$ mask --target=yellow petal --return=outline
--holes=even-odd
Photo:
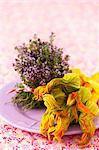
[[[86,104],[87,108],[90,109],[92,113],[96,116],[98,116],[99,114],[99,109],[97,104],[93,101],[88,101]]]
[[[78,74],[80,78],[81,82],[81,86],[82,85],[86,82],[87,82],[88,78],[88,76],[82,72],[81,71],[79,68],[74,68],[73,67],[72,72]]]
[[[73,93],[69,94],[69,96],[67,100],[67,105],[70,106],[71,106],[75,103],[77,94],[76,92],[71,92]]]
[[[89,82],[97,94],[99,94],[99,83],[93,80],[89,80],[88,82]]]
[[[91,76],[91,79],[99,83],[99,72],[94,74]]]
[[[44,103],[46,107],[50,110],[50,109],[59,108],[59,106],[56,101],[54,97],[50,94],[45,94],[43,97]]]
[[[72,68],[72,72],[80,75],[81,74],[81,70],[78,68]]]

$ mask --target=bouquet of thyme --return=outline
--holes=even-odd
[[[53,33],[52,32],[49,38],[49,41],[43,41],[35,35],[33,39],[30,39],[28,44],[24,44],[20,46],[16,46],[15,49],[16,51],[17,49],[18,54],[13,65],[16,72],[17,71],[18,72],[20,76],[22,81],[25,83],[25,86],[32,88],[32,89],[37,87],[41,85],[45,85],[51,80],[54,78],[59,78],[65,76],[63,75],[67,73],[70,71],[69,68],[68,59],[69,61],[69,55],[65,55],[63,59],[62,53],[63,55],[63,49],[56,46],[55,46],[53,42],[54,42],[55,34]],[[33,91],[18,90],[15,97],[13,97],[13,103],[16,104],[24,109],[40,108],[44,108],[44,104],[43,101],[41,101],[39,102],[34,99],[34,96]],[[17,88],[23,89],[24,87],[24,84],[21,83],[15,86],[17,86]]]

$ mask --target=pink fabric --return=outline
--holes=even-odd
[[[63,137],[63,143],[61,144],[57,142],[50,142],[42,136],[38,134],[31,133],[21,130],[17,128],[12,127],[2,120],[0,120],[0,150],[56,150],[80,150],[80,149],[77,145],[76,140],[76,139],[80,138],[80,135],[76,135],[66,136]],[[92,139],[90,144],[85,148],[81,149],[81,150],[99,150],[99,129],[98,129]]]
[[[78,0],[60,0],[62,1],[54,0],[9,0],[11,1],[5,0],[1,0],[0,3],[0,89],[6,84],[14,80],[18,80],[19,78],[18,74],[13,70],[12,63],[16,55],[14,48],[15,46],[20,44],[24,42],[28,43],[28,40],[33,37],[36,32],[41,39],[48,40],[49,33],[53,31],[56,35],[56,39],[55,43],[59,46],[64,48],[64,53],[70,54],[70,67],[80,67],[83,71],[89,75],[99,71],[99,11],[99,0],[84,0],[86,1]],[[80,135],[68,136],[64,136],[64,142],[61,146],[58,142],[52,143],[49,142],[41,136],[37,134],[32,134],[13,127],[9,125],[3,120],[0,119],[0,150],[43,150],[48,150],[46,149],[55,150],[53,149],[59,150],[63,149],[70,150],[68,149],[75,150],[79,149],[76,144],[75,139]],[[99,144],[99,130],[97,130],[92,140],[90,145],[85,149],[92,150],[98,150]]]

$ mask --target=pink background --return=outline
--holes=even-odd
[[[17,73],[13,71],[12,64],[13,60],[14,62],[15,52],[14,47],[24,42],[28,43],[28,40],[33,37],[34,33],[38,33],[36,34],[43,39],[47,41],[49,36],[52,31],[56,34],[56,39],[55,43],[59,46],[64,48],[64,53],[71,55],[70,61],[70,65],[74,67],[79,67],[88,74],[91,74],[99,70],[99,13],[99,1],[97,0],[61,0],[61,2],[58,0],[8,0],[0,0],[0,87],[9,82],[17,78],[18,78]]]
[[[16,51],[14,49],[15,46],[20,44],[24,42],[28,43],[28,40],[33,37],[34,33],[37,33],[40,38],[47,40],[49,36],[52,31],[56,34],[56,39],[55,43],[59,46],[64,48],[64,53],[69,54],[70,56],[70,67],[80,67],[83,71],[89,75],[99,71],[99,0],[0,0],[0,89],[6,84],[14,80],[18,80],[18,74],[14,70],[12,66],[12,62],[13,62],[16,55]],[[61,146],[59,144],[52,144],[35,134],[31,136],[29,133],[22,131],[11,126],[7,124],[2,120],[0,118],[0,150],[39,150],[40,147],[48,149],[48,148],[54,150],[54,149],[61,150]],[[64,143],[63,147],[67,148],[69,150],[69,148],[75,150],[77,149],[77,145],[75,143],[75,136],[68,136],[64,138]],[[99,142],[99,130],[98,130],[92,140],[92,145],[89,146],[88,150],[98,150]],[[34,146],[32,141],[34,137]]]

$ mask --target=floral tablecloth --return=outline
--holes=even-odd
[[[14,48],[15,46],[28,41],[29,38],[32,38],[34,33],[36,33],[43,39],[47,39],[51,31],[55,32],[56,36],[56,41],[57,45],[64,48],[64,53],[70,54],[70,67],[80,67],[83,71],[89,75],[98,71],[99,71],[99,1],[97,0],[64,0],[59,1],[57,0],[9,0],[11,1],[5,0],[0,0],[0,89],[9,82],[19,79],[18,74],[14,71],[12,67],[12,63],[16,55]],[[52,143],[48,141],[39,134],[30,133],[13,127],[0,118],[0,150],[70,150],[80,150],[76,143],[76,139],[80,137],[80,135],[76,135],[66,136],[63,137],[63,141],[62,145],[57,142]],[[88,147],[84,148],[86,150],[99,150],[99,129],[97,129]]]
[[[26,132],[26,131],[15,128],[5,122],[4,120],[0,119],[0,150],[56,150],[80,150],[76,143],[76,138],[77,140],[80,136],[81,135],[76,135],[64,136],[63,139],[63,143],[61,144],[57,142],[50,142],[42,136],[39,134]],[[99,129],[97,130],[96,130],[95,134],[92,139],[90,144],[83,150],[99,150]]]

